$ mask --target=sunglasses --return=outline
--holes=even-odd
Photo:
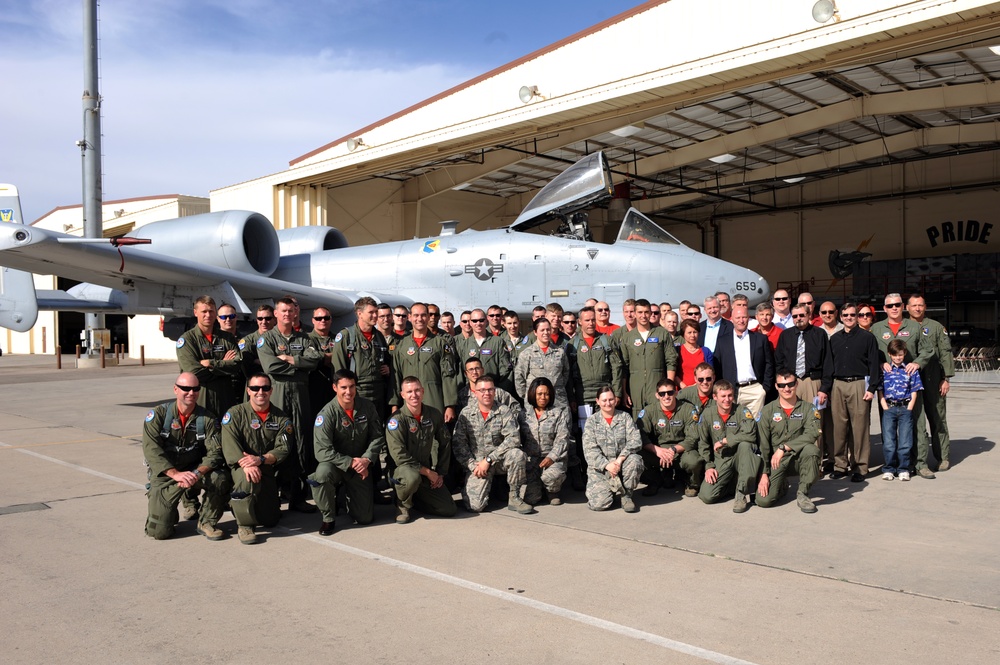
[[[827,315],[831,315],[836,314],[836,310],[821,310],[820,314]]]
[[[797,382],[795,381],[791,381],[793,382],[781,383],[776,383],[776,387],[779,389],[786,389],[795,387],[795,386]]]
[[[227,315],[218,315],[218,318],[225,321],[234,319],[236,318],[236,314],[229,314]]]
[[[902,306],[902,302],[896,302],[894,303],[887,303],[886,302],[885,307],[890,308],[895,308],[900,307]]]
[[[793,319],[805,318],[807,318],[809,317],[805,314],[794,314],[792,315]]]
[[[700,383],[706,383],[713,382],[715,378],[711,377],[696,377],[696,381]]]
[[[459,322],[462,324],[469,324],[470,322],[470,320],[468,319],[464,319]]]
[[[872,318],[873,314],[871,313],[861,313],[856,315],[860,318]]]
[[[393,313],[393,317],[395,317],[402,318],[407,316],[407,314],[403,313]]]
[[[497,313],[495,314],[488,314],[487,317],[490,318],[498,318],[502,316],[502,314]]]
[[[608,308],[595,308],[595,311],[602,312],[608,312],[611,310]]]
[[[668,390],[664,391],[658,391],[657,394],[660,397],[671,396],[673,395],[677,392],[673,390]]]
[[[778,301],[785,301],[789,300],[789,297],[785,296],[787,297],[773,297],[773,300]]]
[[[700,311],[696,310],[692,310],[687,312],[688,317],[689,316],[700,316]]]
[[[201,389],[200,386],[184,386],[186,385],[175,384],[175,387],[186,393],[193,392],[200,392]]]
[[[270,316],[262,317],[259,316],[255,318],[258,321],[268,321],[273,319],[275,317]]]
[[[331,316],[314,316],[313,319],[315,321],[329,321],[333,320]]]
[[[842,318],[857,318],[858,315],[855,313],[843,313],[841,314]]]
[[[475,319],[470,319],[471,323],[485,323],[487,319],[482,318],[479,318]]]
[[[801,301],[797,304],[807,306],[812,306],[814,303],[814,301]]]
[[[272,386],[268,385],[266,386],[248,386],[248,390],[255,393],[262,391],[267,392],[272,392]]]
[[[564,320],[563,319],[562,324],[567,325],[576,325],[578,321],[574,320]]]

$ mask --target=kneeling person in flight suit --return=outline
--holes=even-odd
[[[415,505],[425,512],[444,517],[453,517],[457,512],[454,500],[443,482],[451,461],[451,440],[441,411],[423,403],[424,391],[419,379],[411,375],[403,378],[400,383],[403,406],[388,419],[386,427],[386,436],[388,451],[396,465],[392,475],[392,482],[395,486],[399,513],[395,521],[401,525],[410,522],[410,511]]]
[[[757,426],[764,471],[758,485],[756,504],[761,507],[772,507],[786,492],[785,480],[791,469],[797,470],[799,476],[797,503],[803,513],[816,513],[816,508],[807,493],[819,474],[819,449],[815,443],[821,431],[821,413],[811,405],[796,397],[797,378],[793,371],[785,369],[777,371],[778,399],[764,406]]]
[[[191,489],[195,494],[203,489],[205,493],[200,509],[197,531],[211,540],[221,540],[225,535],[216,525],[225,508],[231,480],[225,471],[219,440],[218,424],[214,415],[197,404],[200,389],[197,376],[185,371],[175,380],[174,391],[177,400],[154,407],[146,416],[143,437],[143,452],[150,476],[148,515],[145,528],[146,534],[158,540],[170,538],[173,534],[179,517],[178,505],[184,492]]]
[[[373,500],[375,491],[373,474],[385,441],[385,431],[377,409],[373,402],[357,394],[357,376],[349,369],[341,369],[333,374],[333,385],[336,395],[318,414],[315,421],[313,439],[318,468],[308,479],[316,504],[322,516],[320,535],[332,535],[335,525],[337,487],[343,484],[346,488],[348,514],[359,524],[370,524],[374,518]]]
[[[706,504],[716,503],[735,488],[736,496],[732,512],[743,513],[748,509],[747,495],[754,491],[754,484],[760,471],[760,460],[755,451],[757,444],[757,431],[755,419],[749,409],[738,405],[734,408],[735,394],[733,385],[728,380],[721,380],[714,385],[713,392],[714,399],[709,404],[709,408],[700,414],[700,433],[699,452],[706,466],[705,477],[698,496]]]
[[[647,485],[643,492],[643,496],[655,496],[663,483],[663,476],[676,461],[687,477],[685,496],[692,497],[697,496],[704,470],[704,461],[698,451],[700,435],[698,411],[688,402],[677,402],[677,386],[671,378],[660,379],[656,386],[657,402],[646,405],[639,413],[636,424],[643,439],[642,455],[646,470],[645,477]]]
[[[222,446],[226,463],[231,467],[234,484],[230,504],[238,525],[238,537],[242,544],[256,543],[255,526],[273,527],[280,519],[280,506],[277,483],[275,477],[275,467],[287,458],[294,445],[294,427],[290,418],[282,411],[271,403],[272,383],[264,373],[257,373],[250,377],[247,389],[250,400],[231,408],[222,419]]]
[[[476,403],[465,407],[459,415],[453,437],[453,445],[456,461],[469,472],[461,492],[467,509],[473,512],[482,512],[487,506],[494,476],[498,473],[506,475],[510,488],[508,508],[521,514],[531,514],[535,512],[520,496],[526,483],[526,457],[521,447],[518,414],[507,407],[495,402],[495,380],[486,374],[478,379],[475,386]]]

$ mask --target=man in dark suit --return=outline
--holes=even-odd
[[[700,329],[698,341],[699,346],[706,346],[714,355],[718,339],[732,332],[733,324],[728,320],[722,318],[720,302],[716,296],[710,296],[704,299],[704,307],[706,315],[706,319],[700,322]]]
[[[749,314],[746,307],[738,307],[733,310],[732,319],[732,329],[727,335],[720,332],[713,359],[716,365],[717,375],[731,382],[737,389],[737,401],[749,409],[755,417],[759,415],[768,393],[773,387],[775,374],[774,355],[766,336],[752,333],[748,330]]]

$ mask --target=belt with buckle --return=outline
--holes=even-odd
[[[861,376],[854,376],[852,377],[836,377],[835,380],[840,381],[848,382],[852,382],[865,379],[867,377]]]
[[[744,387],[752,385],[759,383],[757,380],[748,380],[750,381],[740,382],[736,385],[739,387]]]
[[[889,407],[893,407],[908,406],[910,400],[886,400],[886,402]]]

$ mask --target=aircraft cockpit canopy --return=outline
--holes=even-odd
[[[581,159],[557,176],[540,190],[511,225],[510,229],[524,231],[541,225],[553,219],[572,221],[572,213],[586,208],[611,197],[613,193],[611,175],[609,168],[602,152],[596,152]]]
[[[624,241],[633,241],[660,244],[681,245],[682,243],[635,209],[631,208],[626,214],[615,242]]]

